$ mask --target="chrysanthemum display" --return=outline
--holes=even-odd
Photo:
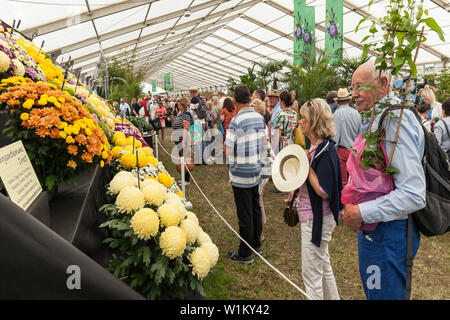
[[[120,212],[130,214],[134,211],[137,211],[144,207],[145,204],[144,199],[144,194],[137,187],[133,187],[129,186],[131,187],[126,187],[120,191],[119,195],[118,195],[115,203],[119,211]]]
[[[192,273],[192,274],[196,276],[200,279],[202,279],[207,276],[210,270],[211,266],[211,260],[206,250],[200,247],[194,250],[191,254],[189,258],[190,261],[193,268]]]
[[[189,219],[186,219],[182,221],[180,225],[181,229],[185,232],[187,240],[187,244],[190,245],[194,244],[197,239],[199,231],[199,228],[197,224],[193,220]]]
[[[199,227],[199,232],[198,236],[197,241],[200,245],[201,246],[206,243],[208,242],[212,242],[212,241],[209,235],[203,231],[201,227]]]
[[[169,187],[174,183],[173,178],[169,175],[164,173],[160,173],[159,175],[158,173],[158,179],[164,186],[168,188]]]
[[[136,212],[133,216],[130,222],[133,230],[137,237],[143,240],[147,240],[151,237],[155,236],[158,232],[159,228],[159,219],[157,214],[151,209],[147,208],[143,208]]]
[[[176,258],[182,255],[186,247],[186,236],[183,230],[176,226],[171,226],[167,228],[162,233],[160,239],[159,244],[162,250],[163,254],[172,259]]]
[[[131,153],[123,153],[120,159],[120,165],[125,168],[130,168],[128,169],[135,167],[137,162],[136,161],[136,155],[135,155]]]
[[[196,214],[190,211],[187,211],[186,218],[186,219],[190,219],[194,221],[195,221],[196,224],[199,225],[199,221],[196,215],[194,215]]]
[[[180,223],[181,217],[180,209],[176,204],[170,203],[165,203],[159,207],[157,211],[160,218],[161,224],[163,226],[176,226]]]
[[[206,242],[201,245],[201,248],[205,249],[208,253],[209,256],[211,260],[211,268],[213,268],[217,263],[219,256],[219,251],[217,247],[214,243],[210,242]]]

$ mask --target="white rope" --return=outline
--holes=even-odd
[[[194,183],[200,192],[208,203],[216,213],[233,233],[249,247],[253,252],[255,254],[260,258],[271,268],[277,273],[285,280],[296,289],[304,295],[307,299],[312,300],[312,298],[308,296],[305,292],[294,283],[280,271],[276,268],[261,255],[248,244],[233,228],[217,210],[204,193],[200,187],[197,183],[194,177],[185,164],[185,168],[189,173]],[[159,144],[164,152],[171,157],[176,158],[169,154],[159,141],[159,139],[156,139],[158,144]],[[182,158],[177,158],[180,159]]]

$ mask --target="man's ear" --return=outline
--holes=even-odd
[[[385,76],[384,75],[381,79],[381,88],[386,89],[384,90],[389,90],[390,83],[389,82],[387,77]]]

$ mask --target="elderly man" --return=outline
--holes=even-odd
[[[424,151],[424,134],[420,125],[412,112],[405,110],[401,121],[398,142],[392,160],[390,164],[400,170],[392,176],[396,188],[389,193],[376,199],[355,205],[347,204],[344,210],[344,220],[350,229],[358,233],[358,246],[360,274],[367,299],[405,299],[406,285],[406,262],[408,215],[426,206],[426,184],[421,162]],[[397,104],[399,101],[390,90],[391,76],[386,73],[382,73],[380,78],[373,62],[369,61],[358,67],[352,78],[352,95],[358,106],[359,112],[369,110],[374,104],[378,112],[375,116],[371,131],[377,130],[381,112],[380,105],[384,103]],[[394,116],[388,116],[382,125],[386,130],[386,138],[384,143],[388,157],[391,152],[397,128],[399,109]],[[412,224],[412,253],[414,258],[420,244],[420,238],[412,219],[409,219]],[[379,223],[374,231],[360,230],[363,223]],[[369,129],[370,119],[365,119],[362,128],[363,133]],[[360,87],[370,85],[372,88]]]
[[[352,97],[346,88],[340,88],[337,93],[336,97],[334,101],[337,107],[334,113],[334,122],[336,133],[334,140],[338,148],[342,177],[343,187],[348,183],[348,174],[346,166],[350,151],[347,147],[352,147],[356,138],[357,138],[360,133],[362,124],[360,113],[349,105],[351,101]]]
[[[131,115],[131,109],[127,102],[126,104],[125,98],[122,97],[121,100],[121,104],[120,102],[119,109],[120,113],[124,116],[128,116]]]

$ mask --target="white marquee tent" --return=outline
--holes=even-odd
[[[58,63],[65,62],[71,58],[74,62],[74,70],[80,69],[83,77],[92,76],[102,55],[107,58],[117,56],[132,62],[137,69],[145,72],[147,81],[161,79],[161,74],[168,72],[174,73],[174,90],[182,90],[194,85],[207,88],[225,86],[230,77],[236,79],[257,61],[293,60],[293,0],[124,0],[1,0],[0,19],[10,25],[21,20],[19,31],[31,38],[39,47],[45,40],[43,50],[55,56]],[[437,70],[447,65],[450,49],[450,3],[446,0],[424,0],[424,6],[443,29],[447,41],[442,42],[434,32],[426,32],[427,41],[422,47],[418,59],[419,72],[429,69]],[[361,39],[368,33],[370,22],[363,23],[358,34],[353,31],[363,16],[382,17],[388,0],[375,0],[369,9],[365,0],[344,0],[344,54],[348,57],[359,57],[362,51]],[[317,47],[324,48],[325,0],[306,0],[307,5],[315,6]]]

